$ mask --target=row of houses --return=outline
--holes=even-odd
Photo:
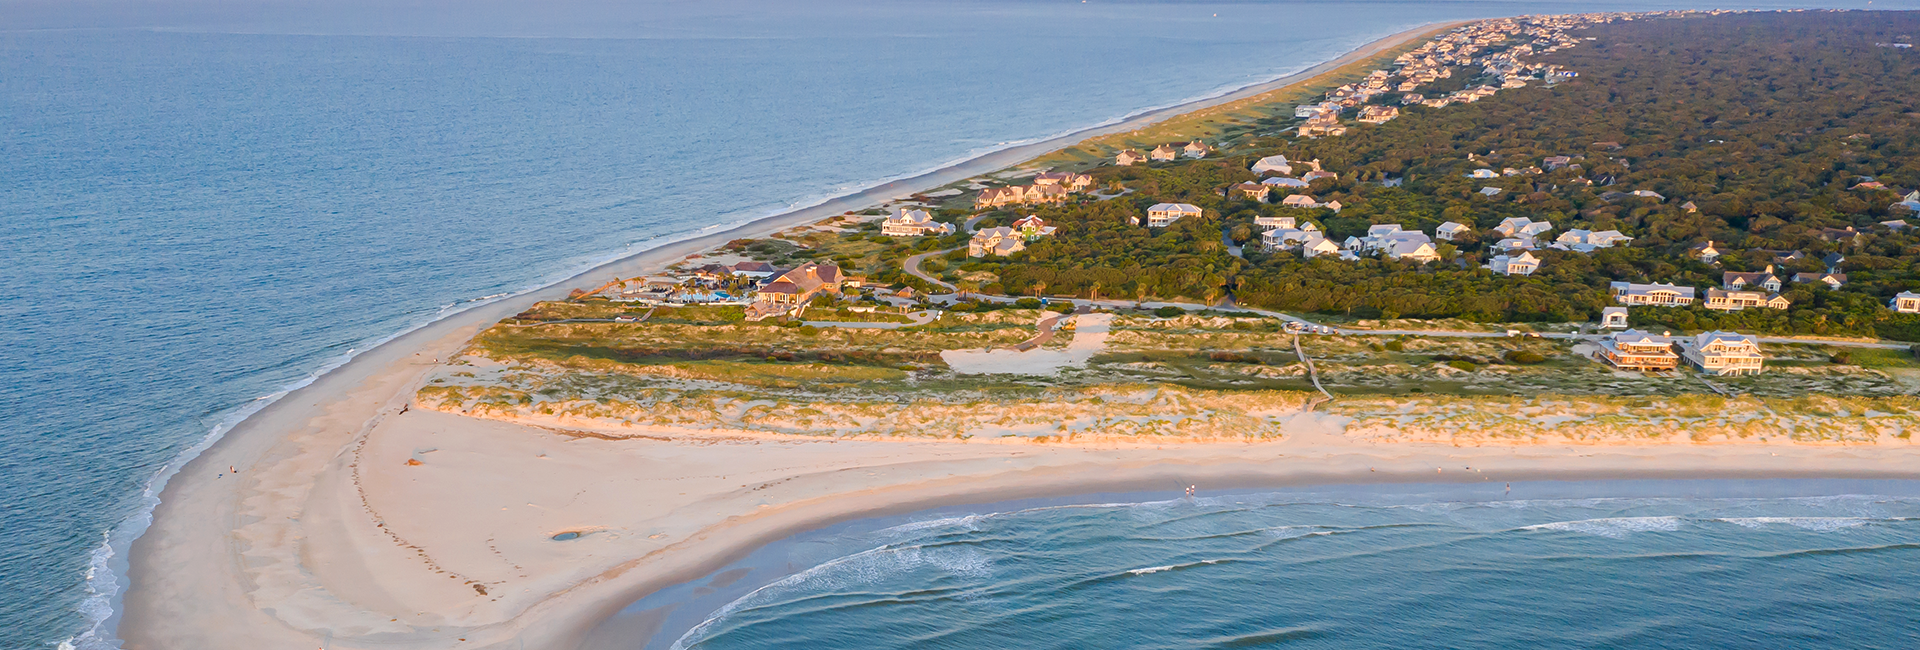
[[[1201,159],[1212,153],[1213,148],[1202,141],[1196,140],[1190,142],[1163,144],[1145,154],[1133,149],[1124,149],[1116,154],[1115,161],[1118,166],[1127,166],[1150,161],[1162,162],[1175,160],[1181,157]]]
[[[1630,329],[1602,339],[1598,356],[1614,367],[1630,371],[1662,372],[1675,370],[1682,360],[1704,373],[1719,376],[1757,374],[1763,370],[1765,358],[1761,351],[1758,339],[1754,336],[1722,331],[1707,332],[1691,337],[1674,337],[1667,333],[1657,335]]]
[[[1064,203],[1071,194],[1088,191],[1094,181],[1089,174],[1070,172],[1046,172],[1035,176],[1032,184],[984,189],[975,199],[975,209],[986,210],[1010,205],[1057,204]]]

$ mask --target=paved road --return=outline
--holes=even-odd
[[[957,287],[933,277],[921,271],[919,265],[925,259],[931,256],[940,255],[961,249],[961,246],[947,249],[927,252],[908,257],[903,263],[903,270],[914,276],[933,284],[954,291],[958,291]]]

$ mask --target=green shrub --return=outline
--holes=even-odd
[[[1404,342],[1397,340],[1387,342],[1384,346],[1385,350],[1389,351],[1398,352],[1404,351],[1405,347]]]
[[[1472,372],[1477,370],[1477,366],[1473,363],[1461,360],[1447,361],[1447,365],[1453,368],[1464,371]]]
[[[1525,350],[1515,350],[1507,352],[1504,356],[1506,360],[1512,363],[1526,365],[1538,364],[1543,362],[1547,359],[1542,355],[1536,352]]]
[[[1180,316],[1186,313],[1184,309],[1176,306],[1164,306],[1153,310],[1154,315],[1161,318],[1172,318]]]
[[[1022,309],[1040,309],[1043,305],[1042,301],[1037,298],[1028,297],[1019,299],[1014,303],[1015,307]]]

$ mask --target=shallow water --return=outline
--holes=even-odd
[[[1920,609],[1920,482],[1662,481],[1521,484],[1508,494],[1499,485],[1337,487],[1116,502],[1011,504],[844,525],[777,544],[730,568],[731,589],[704,593],[698,581],[635,603],[630,612],[685,602],[662,635],[619,647],[642,648],[1315,647],[1340,648],[1473,647],[1820,648],[1917,647],[1920,636],[1911,616]]]
[[[1591,9],[1587,3],[1423,2],[1239,3],[907,2],[569,2],[522,6],[503,2],[95,2],[10,0],[0,18],[0,316],[0,575],[0,647],[111,646],[108,621],[124,549],[154,504],[155,479],[254,408],[371,345],[457,309],[564,277],[599,260],[850,191],[977,154],[1286,74],[1392,32],[1432,20]],[[1685,3],[1618,3],[1619,8],[1689,6]]]

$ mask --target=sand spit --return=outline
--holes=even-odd
[[[996,445],[920,439],[864,440],[663,429],[621,435],[462,416],[418,407],[412,402],[425,377],[483,327],[541,300],[562,298],[575,281],[465,311],[376,348],[255,414],[182,470],[165,489],[151,529],[134,546],[120,635],[132,649],[384,648],[571,648],[597,622],[643,594],[705,573],[769,540],[838,520],[949,504],[1082,492],[1368,481],[1730,476],[1915,476],[1920,458],[1912,446],[1684,445],[1598,447],[1545,444],[1467,448],[1412,442],[1379,443],[1342,434],[1343,416],[1305,415],[1274,419],[1280,439],[1179,445],[1157,436],[1066,443],[995,439]],[[1390,37],[1293,77],[1204,102],[1147,113],[1132,120],[994,154],[720,233],[655,249],[587,272],[584,277],[637,276],[736,238],[762,236],[1001,169],[1089,137],[1132,130],[1178,113],[1259,94],[1339,67],[1437,28],[1432,25]]]

